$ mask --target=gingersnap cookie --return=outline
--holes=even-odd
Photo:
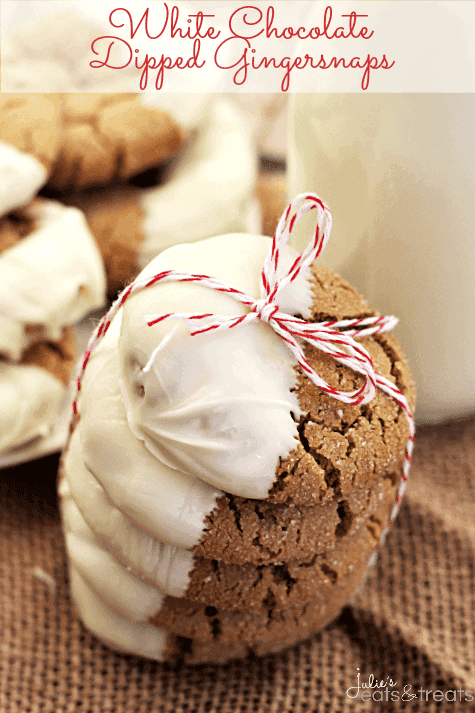
[[[109,617],[125,618],[126,622],[143,625],[148,623],[200,641],[237,644],[241,641],[250,644],[275,640],[277,629],[282,634],[279,638],[310,635],[314,626],[320,626],[322,619],[329,620],[337,613],[334,606],[327,607],[329,601],[338,606],[345,591],[361,573],[361,563],[366,563],[378,536],[371,528],[362,528],[353,539],[352,547],[344,549],[346,555],[342,558],[341,553],[333,552],[325,566],[325,582],[326,592],[318,592],[309,600],[310,606],[279,611],[272,599],[273,593],[269,592],[265,608],[255,614],[243,613],[237,615],[209,605],[204,608],[190,601],[165,596],[158,590],[132,574],[129,569],[121,566],[110,553],[101,548],[92,531],[86,524],[70,495],[67,482],[63,479],[61,486],[63,519],[72,580],[81,578],[89,590],[88,600],[92,595],[101,602]],[[234,634],[235,625],[247,627],[257,635],[254,641],[252,635]],[[73,585],[73,594],[80,610],[84,610],[85,602]],[[275,570],[275,581],[286,581],[281,567]],[[345,566],[344,557],[351,559],[351,567]],[[93,627],[86,617],[86,624],[94,631]],[[149,612],[155,612],[151,618]],[[380,508],[380,515],[385,516]]]
[[[58,95],[34,94],[2,94],[0,96],[0,217],[16,208],[28,204],[46,182],[58,152],[61,138],[61,99]]]
[[[284,244],[296,220],[287,213],[279,225],[275,242],[261,236],[232,234],[171,248],[157,257],[125,292],[98,329],[79,376],[75,426],[64,459],[60,490],[72,579],[86,584],[73,585],[73,595],[87,626],[101,635],[89,612],[92,595],[111,616],[142,627],[154,626],[193,641],[252,646],[315,631],[333,619],[361,582],[402,491],[410,452],[407,437],[413,433],[410,412],[414,396],[412,378],[397,341],[384,334],[394,321],[377,316],[356,292],[329,271],[309,266],[319,246],[320,232],[315,233],[313,248],[300,258]],[[307,549],[297,543],[299,530],[311,529],[324,512],[328,517],[328,528],[321,527],[322,540],[309,537]],[[316,197],[304,198],[317,208],[319,228],[327,239],[326,209]],[[291,510],[298,513],[288,546],[283,523]],[[292,333],[312,341],[301,352]],[[272,544],[263,556],[266,532]],[[219,524],[234,521],[224,534]]]
[[[273,236],[279,220],[287,204],[287,187],[283,172],[274,173],[264,172],[260,170],[259,177],[256,190],[262,213],[262,235]]]
[[[300,606],[310,600],[324,600],[328,595],[328,587],[356,566],[364,549],[365,529],[369,529],[376,541],[387,524],[394,501],[394,490],[391,484],[385,483],[372,494],[372,502],[357,526],[340,535],[336,544],[318,555],[308,551],[303,559],[291,560],[256,566],[250,563],[235,565],[226,562],[191,556],[184,550],[169,547],[150,538],[142,537],[136,529],[134,534],[121,519],[119,513],[111,513],[103,499],[96,501],[96,508],[103,507],[103,520],[108,522],[105,527],[97,526],[97,518],[90,511],[73,474],[71,471],[59,490],[63,498],[63,517],[70,559],[90,582],[105,570],[107,561],[112,562],[116,572],[115,582],[124,568],[128,573],[127,578],[136,576],[162,593],[232,611],[258,611],[271,606],[274,611]],[[70,532],[78,542],[69,543]]]
[[[84,520],[83,529],[90,529],[89,541],[95,540],[93,549],[103,548],[129,571],[164,593],[233,610],[258,611],[271,596],[274,608],[281,609],[300,604],[315,596],[325,579],[326,561],[331,554],[332,559],[340,558],[340,568],[352,563],[351,544],[364,526],[382,531],[387,523],[394,501],[394,484],[389,480],[378,480],[371,490],[356,490],[355,497],[346,502],[344,517],[337,526],[330,520],[330,532],[333,523],[332,537],[318,541],[315,549],[300,547],[296,558],[280,556],[280,560],[267,564],[256,565],[248,561],[240,565],[229,563],[229,558],[222,560],[204,558],[184,549],[171,546],[153,538],[142,530],[113,505],[96,479],[81,460],[80,424],[76,424],[64,460],[60,493],[71,498]],[[307,510],[300,520],[311,532],[313,521]],[[277,517],[280,506],[270,506]],[[287,578],[282,575],[284,562]],[[93,556],[87,555],[87,560],[93,562]],[[266,514],[272,519],[269,509]],[[280,536],[285,544],[285,535]],[[304,522],[307,516],[311,522]],[[385,515],[380,514],[385,507]]]
[[[200,543],[192,548],[193,553],[198,556],[240,564],[248,562],[258,565],[304,558],[309,552],[320,554],[332,548],[340,537],[360,526],[364,518],[372,517],[375,506],[389,487],[399,481],[399,475],[395,474],[389,478],[379,477],[365,486],[356,486],[346,498],[335,492],[323,502],[314,506],[300,506],[293,503],[276,504],[266,500],[247,499],[225,494],[216,502],[216,506],[208,517]]]
[[[67,387],[75,360],[75,344],[71,329],[66,328],[61,339],[57,343],[43,342],[36,343],[26,350],[18,364],[11,364],[0,360],[0,453],[4,454],[34,441],[49,435],[66,394]]]
[[[309,637],[311,633],[304,627],[290,636],[263,642],[229,642],[221,644],[210,641],[204,642],[172,634],[166,630],[147,623],[133,621],[110,609],[75,568],[70,567],[70,582],[73,598],[80,616],[87,629],[91,632],[110,648],[124,653],[133,654],[163,662],[178,664],[184,663],[193,665],[206,663],[221,664],[232,660],[254,655],[261,656],[282,651]]]
[[[162,175],[159,185],[141,189],[131,184],[102,191],[66,197],[67,203],[83,210],[102,254],[106,270],[109,294],[115,294],[133,279],[148,262],[166,248],[183,241],[194,242],[221,233],[248,229],[249,225],[259,222],[254,192],[256,177],[256,157],[250,134],[237,108],[230,101],[215,95],[200,111],[203,115],[187,145]]]
[[[105,279],[101,257],[81,212],[52,201],[38,199],[20,211],[15,211],[0,219],[0,283],[2,287],[0,294],[0,355],[9,360],[18,361],[27,347],[38,341],[58,341],[66,325],[73,324],[93,309],[101,307],[105,300]]]
[[[152,166],[160,164],[167,160],[179,149],[185,138],[184,133],[168,113],[144,106],[136,94],[64,94],[63,99],[61,146],[48,186],[60,191],[80,190],[92,186],[106,185],[114,180],[123,180]]]
[[[295,645],[308,638],[310,634],[303,629],[291,636],[266,642],[242,643],[235,643],[217,644],[213,642],[203,642],[184,637],[168,634],[167,643],[165,653],[168,661],[179,664],[197,665],[210,663],[215,664],[223,664],[233,660],[256,656],[260,657],[270,654],[278,653]]]

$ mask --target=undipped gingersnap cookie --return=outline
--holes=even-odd
[[[0,94],[0,217],[16,208],[28,204],[47,180],[59,150],[61,135],[62,100],[59,95],[35,94]]]
[[[108,184],[114,180],[123,180],[152,166],[158,165],[169,159],[181,146],[185,138],[184,133],[169,113],[144,106],[136,94],[65,94],[63,98],[63,125],[61,135],[61,147],[51,176],[48,182],[49,187],[62,191],[69,191]]]

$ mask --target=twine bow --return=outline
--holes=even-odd
[[[106,333],[115,315],[131,295],[160,282],[195,282],[227,294],[248,307],[249,311],[241,316],[221,316],[208,313],[173,313],[145,316],[149,327],[166,320],[188,320],[192,322],[205,321],[206,326],[191,332],[192,336],[235,327],[260,320],[266,322],[285,342],[303,371],[317,387],[334,398],[347,404],[360,405],[370,402],[379,388],[394,399],[406,414],[410,426],[401,484],[390,520],[394,519],[404,490],[409,470],[414,438],[414,422],[407,400],[396,386],[375,370],[370,355],[355,339],[389,331],[397,324],[397,318],[383,316],[312,323],[282,312],[278,304],[278,294],[319,256],[329,239],[331,228],[331,213],[318,196],[310,193],[297,196],[285,211],[279,222],[261,274],[259,300],[255,300],[239,290],[212,277],[183,271],[169,270],[133,283],[124,290],[101,321],[92,336],[79,366],[76,384],[77,391],[72,410],[77,414],[77,397],[81,387],[81,379],[93,349],[97,343]],[[364,376],[364,383],[357,389],[351,392],[340,391],[326,383],[308,363],[298,339],[305,341]],[[302,254],[297,257],[287,273],[278,279],[277,274],[280,257],[294,227],[302,215],[311,210],[317,210],[317,226],[312,239]]]

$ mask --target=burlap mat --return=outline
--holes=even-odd
[[[324,633],[280,655],[214,667],[172,669],[164,665],[113,653],[101,645],[84,629],[75,614],[68,595],[65,556],[56,504],[55,485],[56,456],[0,473],[0,713],[143,713],[147,712],[174,713],[338,713],[361,711],[475,711],[475,418],[419,430],[408,493],[399,516],[363,590]],[[394,683],[374,693],[371,702],[362,701],[356,674],[366,684],[372,674],[378,681]]]

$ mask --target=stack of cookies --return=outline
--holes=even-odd
[[[310,636],[331,621],[360,586],[393,509],[402,475],[409,428],[405,414],[393,398],[378,390],[373,400],[364,406],[341,403],[315,386],[273,329],[263,319],[228,329],[191,336],[187,319],[155,321],[159,314],[202,312],[240,317],[248,309],[225,293],[191,282],[157,283],[129,296],[92,352],[83,374],[77,413],[60,471],[60,492],[73,598],[85,626],[111,648],[160,660],[191,663],[220,662],[248,655],[278,651]],[[259,278],[271,241],[260,236],[230,234],[166,250],[141,272],[140,280],[171,269],[210,275],[259,300]],[[354,289],[325,268],[311,266],[285,287],[278,297],[281,310],[314,322],[370,317],[375,314]],[[383,334],[361,339],[377,371],[398,387],[414,407],[414,389],[408,365],[394,336]],[[333,388],[348,392],[361,387],[362,377],[309,344],[303,349],[310,366]],[[279,269],[288,270],[295,260],[296,252],[286,246]]]
[[[75,358],[75,349],[71,326],[90,311],[103,305],[105,298],[105,277],[101,257],[81,211],[55,202],[34,198],[51,174],[60,149],[62,112],[60,99],[55,96],[2,94],[0,100],[0,453],[2,458],[13,450],[49,435],[63,400]]]

